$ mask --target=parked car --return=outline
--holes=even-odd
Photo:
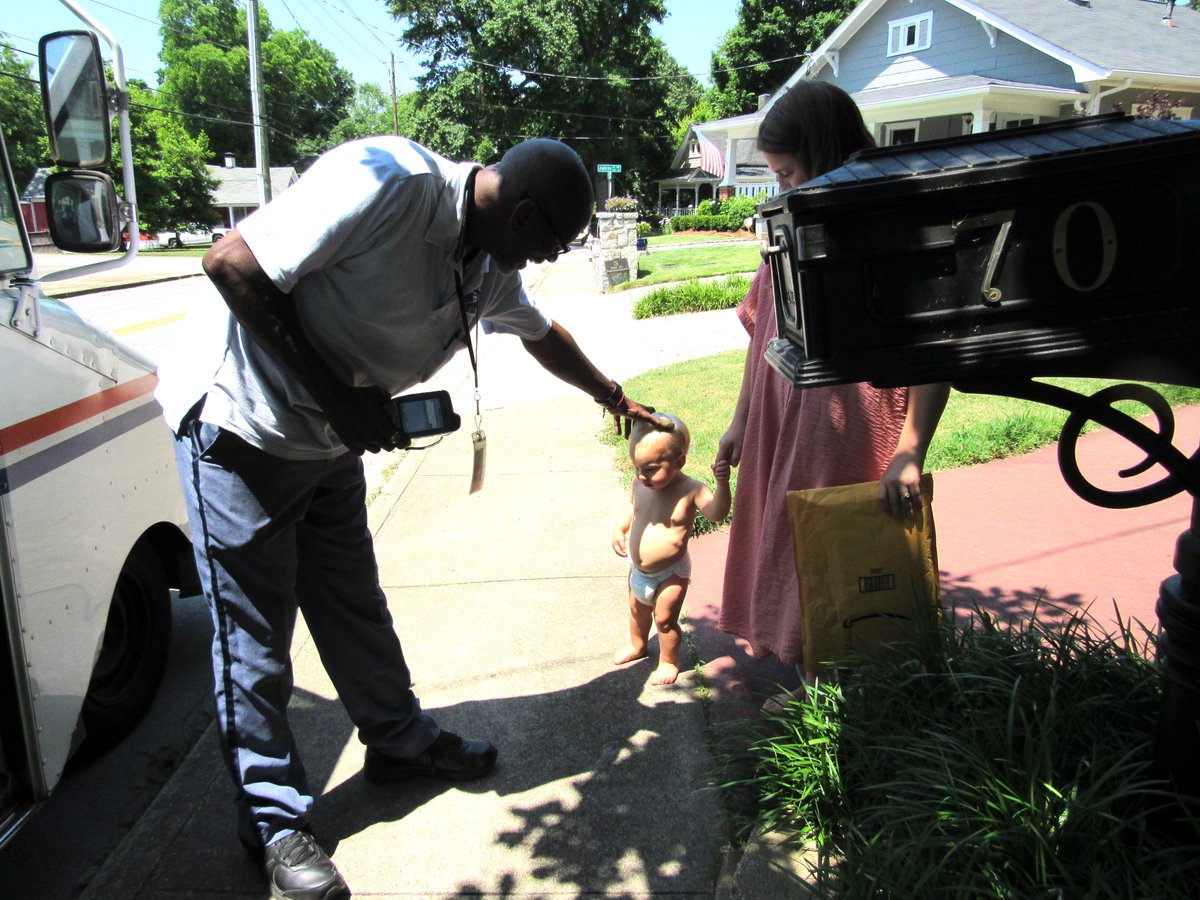
[[[156,235],[145,232],[139,232],[139,249],[143,250],[159,248],[161,245]],[[130,236],[130,232],[126,231],[122,233],[121,251],[123,251],[128,247]]]
[[[159,232],[156,237],[162,246],[176,249],[188,246],[209,244],[213,243],[226,235],[230,229],[222,225],[205,225],[190,223],[184,229]]]

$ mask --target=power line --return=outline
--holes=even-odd
[[[673,80],[681,80],[686,78],[699,79],[697,75],[687,72],[669,75],[640,76],[610,75],[595,76],[545,72],[538,70],[524,69],[513,66],[490,63],[459,54],[446,54],[451,58],[509,73],[516,73],[543,78],[559,78],[569,80],[591,81],[634,82]],[[801,59],[809,55],[805,52],[735,67],[712,70],[712,74],[733,72],[786,61]],[[406,41],[412,46],[416,45]]]

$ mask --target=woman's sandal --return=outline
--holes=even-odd
[[[784,715],[789,711],[791,704],[799,700],[803,700],[806,693],[804,686],[799,686],[793,691],[782,691],[767,698],[763,703],[761,709],[764,714],[771,715]]]

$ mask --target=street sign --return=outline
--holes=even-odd
[[[620,173],[623,167],[619,164],[597,164],[597,172],[604,173]]]

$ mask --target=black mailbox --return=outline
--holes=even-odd
[[[766,354],[772,366],[797,387],[863,381],[885,386],[1016,376],[1070,375],[1124,378],[1200,386],[1200,264],[1200,121],[1136,120],[1118,114],[860,152],[841,167],[758,206],[768,231],[763,254],[771,260],[779,333]]]
[[[1114,507],[1142,506],[1186,489],[1193,497],[1192,526],[1176,544],[1176,573],[1162,583],[1157,609],[1162,629],[1157,649],[1166,676],[1155,750],[1157,763],[1191,806],[1165,823],[1193,837],[1200,817],[1200,570],[1200,450],[1190,456],[1172,446],[1173,419],[1165,400],[1140,385],[1115,385],[1087,397],[1034,378],[1057,375],[1158,381],[1200,387],[1200,121],[1156,121],[1107,116],[857,153],[845,165],[758,207],[768,231],[763,253],[771,262],[779,336],[768,345],[767,360],[798,387],[867,381],[883,387],[949,381],[964,389],[1007,394],[1057,405],[1071,411],[1059,442],[1059,466],[1072,489],[1091,502]],[[1168,474],[1155,484],[1125,492],[1099,489],[1083,476],[1074,457],[1076,439],[1089,418],[1109,426],[1147,452],[1146,461],[1119,474],[1133,475],[1160,464]],[[1121,398],[1136,399],[1156,412],[1158,433],[1109,406]]]

